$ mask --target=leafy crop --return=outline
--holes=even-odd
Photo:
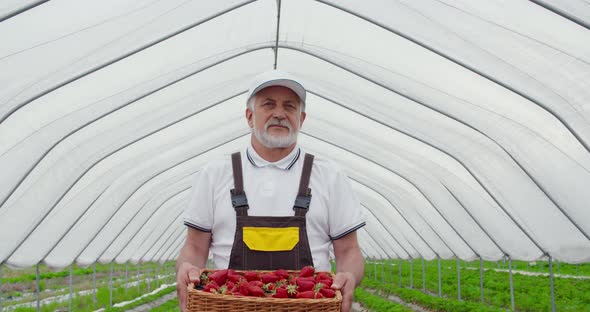
[[[356,288],[354,295],[354,301],[361,303],[366,307],[372,310],[378,311],[399,312],[408,312],[413,310],[394,302],[388,300],[376,295],[374,295],[360,288]]]
[[[479,264],[467,267],[465,263],[461,263],[460,276],[461,280],[461,297],[462,301],[455,300],[458,296],[456,260],[441,261],[441,268],[442,278],[441,283],[443,296],[458,302],[465,302],[480,303]],[[549,276],[529,276],[518,274],[513,274],[516,311],[551,311]],[[567,278],[554,278],[557,310],[582,311],[590,311],[590,280]],[[489,262],[485,264],[488,268],[484,274],[484,303],[488,306],[507,308],[511,305],[510,299],[509,272],[498,272],[491,269],[497,265]],[[391,267],[388,262],[368,263],[366,267],[366,279],[377,283],[372,286],[387,286],[386,288],[377,287],[400,296],[407,288],[399,288],[399,261],[394,261]],[[410,268],[409,261],[403,261],[401,283],[403,287],[408,287],[411,283],[415,289],[422,289],[422,270],[420,261],[414,261],[412,277],[414,281],[410,281]],[[436,261],[425,261],[425,270],[426,292],[436,295],[438,291],[438,273]],[[526,267],[526,263],[517,263],[517,267]],[[437,296],[427,295],[433,299]],[[425,295],[421,291],[415,290]]]

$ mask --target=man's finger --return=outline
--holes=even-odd
[[[194,268],[189,269],[188,275],[189,277],[189,281],[196,284],[199,283],[200,279],[200,270],[196,269],[198,268],[192,267]]]
[[[186,311],[186,292],[187,286],[182,283],[177,283],[177,294],[181,311]]]
[[[342,289],[346,283],[347,280],[346,275],[339,273],[338,273],[333,280],[333,282],[331,288],[334,289]]]

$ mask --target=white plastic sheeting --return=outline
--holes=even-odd
[[[308,116],[300,137],[301,145],[315,153],[333,158],[345,169],[368,215],[367,226],[358,233],[363,253],[371,258],[448,258],[496,260],[506,256],[529,261],[549,255],[561,261],[574,263],[590,261],[590,124],[590,5],[582,0],[550,1],[330,1],[292,0],[224,1],[152,0],[84,2],[86,1],[0,1],[0,263],[26,267],[41,262],[63,268],[71,263],[163,261],[175,258],[186,232],[179,217],[187,201],[192,176],[210,159],[227,155],[247,143],[249,132],[244,117],[244,95],[251,77],[274,66],[300,76],[308,89]]]

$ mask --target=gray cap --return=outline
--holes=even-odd
[[[296,77],[287,72],[279,70],[272,70],[263,73],[257,76],[253,79],[252,83],[248,92],[248,100],[258,92],[263,89],[272,86],[282,86],[291,89],[295,93],[296,93],[302,102],[305,103],[306,97],[306,91],[304,87],[298,80]]]

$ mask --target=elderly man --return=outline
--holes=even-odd
[[[245,115],[252,132],[250,145],[240,153],[234,153],[231,158],[210,163],[198,173],[193,188],[190,203],[185,212],[185,223],[188,228],[187,239],[177,260],[177,289],[181,310],[186,310],[186,291],[188,282],[198,282],[200,271],[205,266],[210,250],[216,267],[247,270],[297,269],[310,265],[321,271],[330,271],[329,248],[333,244],[337,273],[331,288],[341,289],[343,297],[342,311],[350,311],[355,287],[360,283],[364,273],[364,261],[358,245],[356,230],[365,225],[364,215],[345,175],[333,162],[306,153],[297,144],[297,136],[306,116],[305,109],[306,91],[296,78],[285,72],[275,70],[261,74],[255,79],[249,92]]]

